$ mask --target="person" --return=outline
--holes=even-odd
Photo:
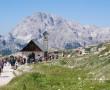
[[[42,62],[42,56],[39,55],[39,61]]]
[[[53,53],[52,55],[52,59],[54,59],[55,58]]]
[[[14,57],[15,56],[10,56],[10,62],[12,69],[16,69],[15,66],[16,61]]]
[[[0,60],[0,75],[3,69],[3,67],[4,65],[2,60]]]
[[[52,56],[53,55],[49,54],[49,60],[53,59],[52,58]]]
[[[36,63],[35,62],[35,53],[33,51],[31,55],[32,62]]]
[[[4,65],[5,67],[7,62],[6,58],[2,58],[2,61]]]
[[[26,58],[23,58],[23,64],[27,63],[26,62]]]
[[[27,62],[29,65],[30,61],[30,55],[31,57],[30,53],[28,56]]]
[[[57,60],[59,57],[57,53],[56,58]]]

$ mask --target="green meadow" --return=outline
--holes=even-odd
[[[16,77],[7,85],[0,88],[0,90],[110,90],[110,58],[109,53],[107,56],[103,56],[99,57],[99,55],[89,54],[91,55],[79,56],[75,56],[67,58],[67,57],[56,60],[45,62],[35,64],[31,65],[33,67],[32,71],[27,73],[23,73],[22,75]]]

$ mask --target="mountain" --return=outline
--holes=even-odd
[[[2,47],[3,48],[6,44],[5,37],[1,35],[0,36],[0,47]]]
[[[80,46],[90,45],[92,44],[96,44],[110,40],[110,28],[104,28],[98,27],[94,25],[82,25],[79,23],[73,22],[75,21],[70,21],[58,16],[46,13],[40,12],[36,13],[32,14],[34,15],[28,16],[21,22],[22,23],[17,24],[13,30],[9,33],[8,38],[6,41],[8,44],[9,45],[13,43],[15,48],[18,49],[22,48],[22,46],[32,39],[38,40],[39,42],[43,44],[43,34],[46,30],[47,31],[49,35],[48,36],[48,44],[49,48],[61,48],[59,49],[66,48],[76,48]]]

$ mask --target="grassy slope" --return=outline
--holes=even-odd
[[[77,57],[76,56],[69,58],[61,58],[58,60],[53,61],[46,63],[45,62],[43,63],[33,65],[33,72],[29,73],[25,73],[21,76],[15,78],[6,86],[0,88],[0,90],[110,90],[110,54],[103,56],[103,55],[100,57],[97,55],[91,55],[93,54],[85,56]],[[99,54],[105,54],[103,53],[108,52],[108,49],[106,52],[106,50],[102,52]]]

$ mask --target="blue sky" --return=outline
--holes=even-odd
[[[110,0],[0,0],[0,34],[5,34],[12,30],[16,25],[18,23],[24,18],[27,16],[32,15],[33,13],[41,11],[42,12],[46,12],[51,13],[56,15],[61,16],[67,19],[79,22],[82,24],[94,24],[98,26],[105,27],[110,27]]]

